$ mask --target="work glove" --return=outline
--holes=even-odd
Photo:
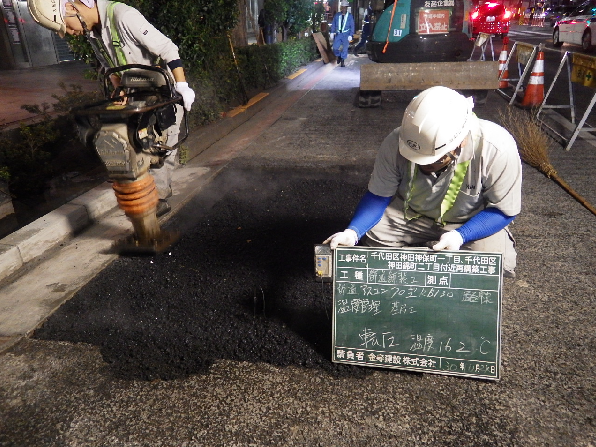
[[[445,250],[455,251],[459,250],[461,246],[464,243],[462,235],[456,230],[453,230],[442,234],[439,241],[432,248],[437,251],[447,249]]]
[[[323,244],[330,244],[330,249],[337,249],[338,245],[352,247],[350,246],[355,246],[358,240],[357,233],[353,230],[347,229],[342,232],[335,233],[323,242]]]
[[[190,111],[195,98],[195,94],[193,90],[189,87],[187,82],[176,82],[176,91],[181,95],[183,99],[184,107],[187,111]]]
[[[351,42],[353,37],[354,36],[348,36],[348,41]]]
[[[336,33],[330,33],[329,36],[330,40],[334,40],[335,34]]]

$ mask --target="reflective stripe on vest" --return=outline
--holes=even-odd
[[[456,164],[455,170],[449,186],[440,206],[440,216],[434,221],[440,225],[445,225],[443,217],[453,206],[463,183],[466,174],[470,163],[469,160],[462,163]],[[409,202],[410,202],[414,184],[414,181],[418,171],[418,167],[416,164],[409,162],[410,168],[410,178],[407,196],[404,202],[404,219],[408,221],[414,219],[421,217],[421,213],[411,217],[408,217]]]
[[[344,15],[342,14],[339,19],[340,23],[339,30],[338,28],[338,33],[342,33],[345,32],[345,28],[348,20],[349,12],[345,12],[347,13]]]
[[[114,8],[118,2],[108,2],[107,13],[108,19],[110,23],[110,31],[112,44],[115,50],[118,66],[126,65],[127,63],[126,57],[124,52],[122,48],[120,36],[116,26],[115,26],[113,18],[113,12]]]

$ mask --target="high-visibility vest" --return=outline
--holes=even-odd
[[[470,163],[470,160],[457,164],[455,168],[454,173],[447,191],[442,201],[440,208],[440,216],[434,220],[438,225],[445,225],[443,218],[446,213],[452,208],[463,183],[466,174]],[[410,178],[408,192],[404,201],[404,220],[411,220],[421,217],[420,213],[409,218],[408,215],[409,204],[412,194],[414,181],[418,170],[418,166],[411,162],[409,162],[410,170]]]
[[[107,13],[108,19],[110,23],[110,32],[113,46],[115,50],[117,61],[119,66],[126,65],[127,63],[126,57],[121,44],[121,39],[117,28],[114,23],[113,17],[113,13],[114,7],[120,2],[108,2]]]

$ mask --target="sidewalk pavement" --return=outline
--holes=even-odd
[[[106,182],[0,240],[0,352],[11,346],[21,337],[29,333],[67,299],[102,269],[116,259],[118,255],[110,254],[112,244],[131,233],[133,226],[118,207],[110,182]],[[184,145],[188,146],[190,162],[173,173],[173,195],[169,200],[173,210],[159,220],[162,228],[172,216],[223,168],[232,157],[251,142],[234,138],[232,132],[258,113],[263,113],[262,127],[256,127],[251,131],[255,136],[278,119],[288,107],[301,97],[333,67],[319,60],[311,63],[296,76],[290,76],[271,89],[256,96],[247,105],[236,108],[219,121],[192,131]],[[42,73],[36,71],[24,84],[22,99],[51,98],[52,85],[60,81],[71,82],[79,76],[81,67],[71,64],[62,71],[57,67],[44,73],[44,80],[39,77]],[[57,283],[53,266],[71,265],[68,279]],[[35,81],[47,89],[31,88]],[[11,108],[7,107],[3,112],[8,117]],[[13,75],[21,77],[25,74],[19,71]],[[10,76],[4,73],[5,81]],[[13,104],[12,112],[17,113]]]
[[[63,83],[68,90],[72,90],[72,84],[77,85],[85,92],[91,92],[99,90],[98,81],[83,78],[84,73],[88,68],[86,64],[80,61],[72,61],[45,67],[11,70],[0,70],[0,95],[2,99],[2,108],[0,108],[0,128],[12,127],[20,123],[34,120],[35,116],[20,107],[24,105],[41,105],[45,103],[52,104],[56,102],[52,95],[64,95],[58,84]]]

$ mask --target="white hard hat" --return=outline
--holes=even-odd
[[[30,14],[35,21],[42,26],[50,30],[58,33],[63,38],[66,31],[66,26],[63,17],[63,8],[64,0],[28,0],[27,3]]]
[[[341,1],[340,6],[344,7],[345,5],[346,7],[349,6],[349,2],[347,1]]]
[[[423,91],[410,102],[405,111],[399,136],[399,151],[407,160],[420,165],[425,165],[433,163],[458,147],[466,137],[470,129],[472,114],[473,102],[472,98],[467,98],[452,89],[440,86],[436,86]]]
[[[74,3],[74,0],[28,0],[27,2],[29,11],[33,19],[42,26],[50,30],[58,33],[60,37],[64,37],[66,30],[66,26],[64,20],[66,2]],[[80,0],[86,7],[93,8],[95,5],[95,0]]]

